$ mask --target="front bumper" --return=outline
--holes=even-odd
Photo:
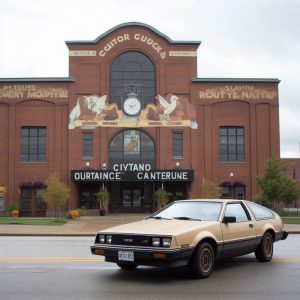
[[[100,245],[96,244],[96,245],[91,246],[91,250],[92,254],[104,256],[106,262],[122,263],[140,265],[153,266],[170,267],[174,267],[187,266],[189,259],[193,252],[193,248],[183,249],[175,248],[177,249],[165,249],[149,247],[133,247],[114,245]],[[118,258],[118,251],[134,251],[134,262],[120,261]],[[159,253],[161,255],[156,255]]]

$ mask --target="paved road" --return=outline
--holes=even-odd
[[[253,255],[249,255],[219,263],[210,279],[200,280],[192,279],[187,271],[183,269],[177,270],[140,267],[135,271],[122,271],[113,264],[105,263],[102,258],[91,255],[89,251],[89,246],[94,238],[81,237],[0,237],[0,299],[284,299],[299,299],[300,291],[299,279],[300,275],[300,235],[290,235],[288,239],[275,244],[274,260],[270,263],[257,263]]]

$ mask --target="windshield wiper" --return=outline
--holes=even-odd
[[[155,219],[159,219],[172,220],[172,219],[159,216],[151,216],[146,219],[148,219],[152,218]]]
[[[175,217],[172,219],[183,220],[190,220],[203,221],[201,219],[193,218],[182,216],[180,217]]]

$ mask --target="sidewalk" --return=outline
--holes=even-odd
[[[64,225],[54,226],[21,225],[0,224],[0,236],[68,236],[94,236],[96,233],[98,231],[109,227],[116,226],[141,220],[146,218],[149,215],[143,214],[110,214],[106,216],[88,216],[80,217],[80,219],[70,221]]]
[[[0,224],[0,236],[94,236],[97,231],[110,227],[128,223],[138,221],[146,218],[149,215],[143,214],[110,214],[106,216],[88,216],[82,217],[77,220],[72,220],[67,223],[63,225],[57,226],[47,226],[25,225],[14,225]],[[284,229],[291,233],[295,233],[300,234],[300,224],[286,224]]]

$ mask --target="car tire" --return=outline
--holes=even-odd
[[[189,263],[189,268],[192,272],[194,276],[195,277],[200,279],[209,277],[214,269],[215,257],[214,251],[210,243],[206,242],[203,242],[198,246],[193,254]]]
[[[271,233],[270,232],[266,232],[263,237],[262,240],[257,249],[255,252],[255,255],[258,261],[263,262],[267,262],[272,260],[273,254],[273,238]]]
[[[121,263],[117,263],[117,264],[121,269],[126,270],[132,270],[136,269],[138,265],[132,264]]]

